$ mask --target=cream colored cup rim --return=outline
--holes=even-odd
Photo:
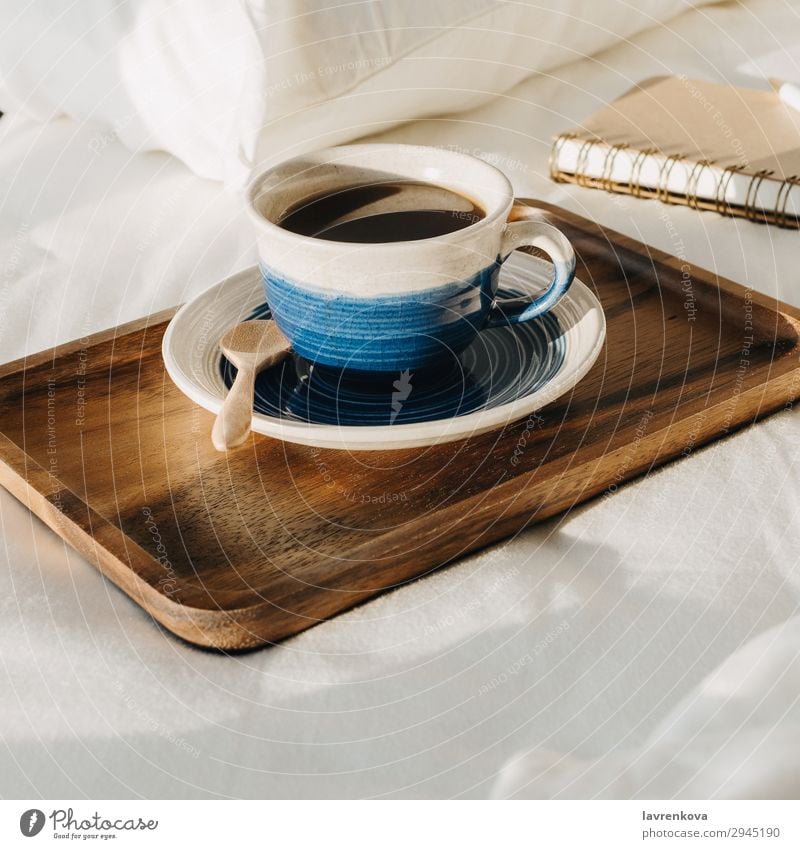
[[[494,201],[491,211],[484,197],[471,197],[486,210],[486,215],[478,221],[451,233],[425,239],[374,243],[346,242],[336,242],[324,239],[313,239],[315,245],[335,246],[339,250],[373,248],[384,250],[406,250],[412,246],[435,242],[459,241],[470,236],[481,228],[489,226],[499,218],[506,220],[513,204],[513,188],[507,176],[495,166],[473,155],[449,149],[430,146],[389,143],[367,143],[328,147],[298,156],[266,169],[253,178],[246,189],[247,207],[248,214],[257,228],[296,245],[308,245],[310,237],[287,230],[263,215],[256,205],[262,184],[267,178],[296,163],[306,160],[311,168],[332,163],[344,156],[356,156],[385,151],[387,158],[387,168],[391,167],[391,153],[409,156],[422,153],[452,160],[456,169],[459,161],[473,168],[479,167],[497,182],[502,200]],[[296,178],[297,174],[287,174],[287,181]],[[459,191],[451,186],[442,186],[453,191]]]

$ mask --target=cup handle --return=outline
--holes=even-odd
[[[550,310],[566,292],[574,279],[576,262],[575,253],[569,241],[560,230],[544,222],[528,220],[522,220],[506,224],[500,251],[501,263],[505,261],[515,249],[527,246],[537,247],[549,255],[554,267],[554,275],[550,286],[541,294],[532,300],[528,297],[523,297],[495,300],[488,317],[486,327],[497,327],[526,322]]]

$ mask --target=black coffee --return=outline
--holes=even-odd
[[[430,184],[405,181],[395,181],[347,188],[306,200],[289,210],[279,223],[281,227],[298,234],[337,242],[383,243],[434,238],[465,228],[485,217],[485,212],[472,200],[451,190]]]

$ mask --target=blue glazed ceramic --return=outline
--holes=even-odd
[[[605,337],[605,320],[602,307],[590,289],[576,279],[567,294],[548,312],[530,322],[482,330],[458,356],[448,352],[433,367],[416,370],[404,369],[391,374],[344,371],[316,365],[296,356],[261,375],[257,386],[252,431],[287,443],[351,451],[381,451],[419,448],[471,438],[529,419],[521,437],[537,425],[529,417],[570,391],[587,375],[601,353]],[[264,317],[271,315],[264,303],[263,278],[259,266],[252,266],[220,281],[185,304],[173,318],[163,337],[162,350],[165,367],[177,387],[199,406],[217,414],[231,385],[232,369],[222,361],[218,343],[229,328],[249,316]],[[498,303],[530,303],[547,287],[552,271],[551,264],[518,251],[502,267],[499,282]]]
[[[392,373],[407,369],[427,369],[466,349],[483,329],[532,321],[550,310],[568,289],[574,277],[575,257],[569,242],[559,230],[539,220],[507,221],[514,201],[511,185],[501,172],[483,160],[448,150],[407,145],[368,144],[332,148],[291,160],[256,178],[249,191],[251,217],[255,224],[266,296],[275,320],[300,356],[314,364],[344,370]],[[372,185],[401,180],[442,186],[472,200],[486,215],[471,225],[434,238],[373,244],[340,242],[304,236],[279,226],[288,211],[312,198],[360,185]],[[549,288],[536,296],[497,299],[498,270],[515,248],[537,246],[551,257],[553,272]]]
[[[343,295],[330,296],[325,290],[289,281],[262,265],[266,296],[276,321],[299,355],[312,362],[337,368],[361,371],[395,372],[407,367],[419,369],[430,366],[449,353],[462,351],[484,325],[494,300],[500,263],[496,262],[469,279],[415,293],[368,298]]]
[[[384,374],[377,372],[362,374],[313,364],[297,354],[260,374],[255,385],[254,411],[283,420],[316,424],[366,427],[439,421],[501,407],[536,392],[558,373],[564,361],[566,349],[564,333],[555,315],[548,313],[530,322],[485,330],[460,353],[439,352],[435,367]],[[223,357],[219,368],[225,384],[230,388],[236,373],[235,368]],[[263,303],[248,318],[271,318],[270,307]],[[510,296],[521,296],[512,290],[501,293]]]

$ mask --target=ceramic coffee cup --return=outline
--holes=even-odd
[[[255,225],[266,296],[274,318],[299,355],[314,363],[342,369],[385,372],[428,367],[466,347],[485,328],[529,321],[549,310],[567,290],[574,278],[575,254],[567,238],[553,226],[534,220],[507,221],[514,201],[512,188],[504,173],[486,162],[460,152],[420,146],[387,144],[365,144],[328,148],[286,162],[259,175],[248,189],[249,208]],[[279,225],[288,213],[314,198],[357,186],[396,181],[435,184],[473,201],[485,214],[480,220],[449,233],[431,238],[375,243],[343,242],[297,234]],[[547,289],[533,298],[495,299],[500,266],[513,250],[532,245],[546,252],[553,264],[553,280]]]

